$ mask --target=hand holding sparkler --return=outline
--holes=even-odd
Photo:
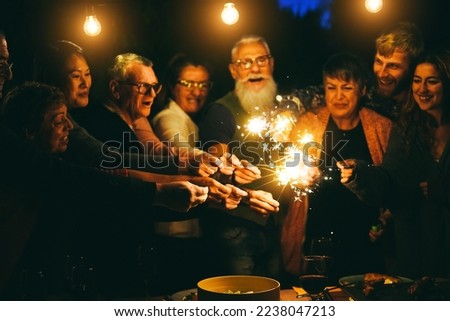
[[[189,182],[190,182],[199,186],[204,186],[208,187],[208,200],[210,200],[219,203],[228,198],[232,192],[232,190],[229,186],[222,184],[213,178],[207,177],[194,176],[189,178]]]
[[[224,166],[221,160],[217,157],[205,152],[200,153],[199,164],[199,171],[198,171],[200,176],[209,176],[213,174],[218,170],[223,168]]]
[[[242,168],[244,167],[240,160],[233,154],[228,153],[230,152],[225,152],[220,158],[221,161],[224,165],[220,170],[221,173],[228,176],[231,176],[236,168]]]
[[[242,167],[240,168],[236,168],[234,172],[234,181],[238,184],[247,184],[252,182],[257,179],[261,178],[261,173],[257,166],[256,166],[245,160],[242,160],[241,163],[242,163]]]
[[[248,194],[247,192],[235,186],[230,184],[226,184],[226,187],[230,189],[231,193],[225,198],[221,201],[219,202],[209,202],[208,205],[211,208],[218,208],[222,209],[231,210],[236,209],[239,204],[243,198],[247,196]]]
[[[225,185],[231,188],[231,192],[229,196],[224,202],[226,210],[227,209],[235,209],[238,205],[242,199],[244,197],[249,196],[247,192],[233,185],[229,184]]]
[[[352,159],[347,159],[349,160],[339,161],[337,163],[337,167],[340,169],[341,173],[341,183],[344,184],[348,183],[354,179],[355,175],[356,160]]]
[[[273,213],[279,212],[279,206],[280,206],[279,202],[274,199],[271,193],[261,190],[247,190],[248,194],[247,198],[244,198],[242,201],[249,205],[249,207],[259,214],[266,215]]]

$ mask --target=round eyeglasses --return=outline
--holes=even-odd
[[[159,94],[162,89],[162,84],[160,83],[148,84],[150,83],[137,83],[122,81],[118,81],[119,85],[120,84],[131,86],[136,86],[138,89],[138,93],[141,94],[146,95],[150,94],[151,90],[152,90],[152,88],[156,95]]]
[[[259,56],[255,58],[251,59],[252,58],[243,59],[239,59],[233,62],[232,63],[238,66],[243,69],[247,70],[250,69],[254,62],[260,67],[264,67],[267,66],[269,61],[272,57],[271,55],[262,55],[264,56]]]

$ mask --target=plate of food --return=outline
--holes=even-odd
[[[408,292],[409,287],[414,284],[413,280],[403,277],[377,273],[365,273],[367,274],[348,276],[344,277],[339,280],[339,282],[343,290],[349,294],[354,300],[410,300],[411,298]]]
[[[344,277],[339,280],[340,285],[343,290],[355,300],[381,300],[394,301],[399,300],[403,301],[412,300],[432,300],[436,301],[445,300],[450,300],[450,279],[437,278],[426,276],[420,278],[416,280],[412,280],[404,277],[394,276],[376,273],[367,273],[363,275],[356,275]]]
[[[197,288],[193,288],[191,289],[183,290],[175,293],[170,296],[171,300],[176,301],[196,301],[198,300],[197,295]]]

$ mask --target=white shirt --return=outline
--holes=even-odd
[[[152,127],[157,136],[165,143],[171,142],[173,146],[192,149],[196,147],[195,142],[199,140],[199,131],[197,126],[192,120],[188,114],[184,112],[178,104],[171,99],[168,106],[156,115],[152,121]],[[160,235],[165,235],[175,237],[199,237],[201,233],[199,224],[199,220],[197,218],[182,221],[168,222],[155,222],[155,232]]]
[[[155,116],[152,121],[152,126],[154,131],[161,140],[165,142],[172,142],[172,146],[193,148],[198,147],[194,144],[199,141],[199,131],[197,126],[186,112],[182,110],[180,106],[174,101],[170,100],[169,105]]]

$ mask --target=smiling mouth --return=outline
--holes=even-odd
[[[423,103],[430,102],[432,100],[433,96],[427,95],[418,95],[418,96],[420,100],[420,101],[425,102]]]

